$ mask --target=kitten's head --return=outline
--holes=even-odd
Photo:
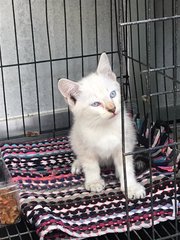
[[[112,119],[119,114],[120,110],[120,87],[116,79],[116,77],[112,70],[107,56],[104,52],[100,57],[100,58],[96,72],[89,75],[78,82],[74,82],[70,80],[66,79],[59,79],[58,86],[59,90],[69,104],[71,110],[76,118],[80,117],[81,118],[85,118],[90,121],[100,121],[103,119],[107,120],[108,119]]]

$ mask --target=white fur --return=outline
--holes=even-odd
[[[72,173],[78,174],[82,169],[85,176],[85,188],[90,191],[98,192],[103,190],[105,186],[104,180],[100,177],[100,165],[106,165],[111,164],[113,159],[117,176],[119,177],[121,185],[121,191],[125,191],[123,164],[122,157],[122,144],[121,119],[120,88],[115,76],[111,69],[107,55],[103,53],[100,58],[97,71],[84,78],[77,83],[62,78],[59,82],[59,89],[69,104],[74,116],[74,122],[70,136],[72,148],[77,157],[72,166]],[[145,188],[136,180],[134,172],[133,159],[131,155],[125,157],[126,159],[127,192],[129,198],[140,198],[145,196]],[[125,140],[125,152],[132,152],[134,148],[136,138],[134,128],[130,118],[125,109],[124,118]],[[94,102],[99,102],[103,105],[97,107],[90,105]],[[117,95],[113,98],[110,98],[110,93],[115,90]],[[113,106],[116,108],[114,114],[112,111]]]

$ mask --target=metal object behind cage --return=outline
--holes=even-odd
[[[36,1],[8,0],[1,2],[1,29],[2,35],[0,53],[1,82],[0,99],[1,112],[0,119],[0,138],[3,143],[12,139],[17,142],[19,138],[26,141],[31,140],[27,136],[38,135],[32,139],[42,138],[46,133],[46,136],[56,136],[69,129],[71,125],[71,119],[70,112],[57,91],[57,78],[64,77],[78,79],[95,69],[100,54],[103,50],[108,53],[113,69],[116,73],[121,84],[122,94],[122,101],[126,100],[129,104],[131,111],[140,113],[142,117],[148,113],[151,121],[162,119],[168,121],[173,127],[174,148],[178,147],[180,142],[178,123],[180,119],[179,89],[180,77],[180,0],[162,0],[158,1],[152,0],[76,0]],[[127,233],[121,234],[112,234],[95,238],[102,239],[178,239],[180,235],[179,220],[175,211],[176,220],[155,225],[152,217],[152,228],[129,232],[127,228]],[[22,222],[16,225],[0,229],[0,236],[1,240],[16,239],[38,239],[34,231],[26,222]],[[174,170],[174,186],[176,190],[177,177]],[[151,211],[153,216],[153,199],[151,199]],[[47,78],[43,79],[46,73]],[[8,52],[9,48],[13,52]],[[175,210],[177,207],[175,200]],[[131,153],[124,153],[126,155]]]

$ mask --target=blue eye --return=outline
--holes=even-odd
[[[116,95],[116,91],[114,89],[110,94],[110,98],[114,98]]]
[[[95,102],[91,104],[91,106],[96,107],[100,106],[102,104],[99,102]]]

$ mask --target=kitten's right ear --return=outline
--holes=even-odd
[[[58,88],[61,93],[67,101],[70,106],[75,105],[77,98],[80,92],[79,88],[79,84],[67,79],[60,79],[58,82]]]

